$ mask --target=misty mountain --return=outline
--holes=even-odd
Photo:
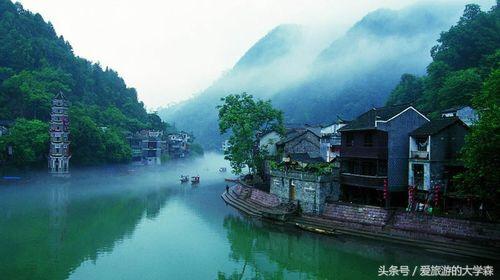
[[[335,120],[337,115],[349,119],[371,107],[383,105],[403,73],[423,74],[431,59],[429,50],[435,44],[440,32],[449,28],[459,18],[463,6],[457,6],[430,4],[421,4],[398,10],[379,9],[367,15],[354,25],[342,36],[332,41],[326,48],[320,49],[321,44],[315,43],[310,31],[295,25],[285,25],[275,28],[250,48],[232,69],[207,89],[195,97],[179,104],[160,111],[160,116],[180,128],[192,131],[207,148],[218,148],[222,139],[218,134],[216,105],[220,102],[220,98],[228,94],[246,92],[260,98],[270,98],[275,106],[284,111],[286,122],[303,123],[323,123]]]
[[[170,107],[159,111],[159,115],[164,119],[170,120],[178,128],[193,132],[200,142],[211,148],[217,148],[221,140],[218,130],[217,121],[218,117],[216,107],[220,102],[220,98],[232,93],[240,93],[245,91],[261,98],[270,98],[274,93],[293,85],[298,85],[308,73],[306,66],[313,62],[320,50],[313,54],[309,54],[296,60],[291,58],[312,47],[307,43],[307,35],[303,27],[296,25],[280,25],[272,30],[251,47],[239,60],[231,70],[226,73],[205,90],[193,98]],[[275,73],[276,69],[284,69],[279,75]]]

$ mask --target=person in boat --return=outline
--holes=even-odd
[[[229,187],[226,183],[226,193],[229,193]]]

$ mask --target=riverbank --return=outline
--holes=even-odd
[[[408,245],[420,248],[427,251],[439,253],[472,257],[500,261],[500,228],[498,224],[490,224],[447,218],[430,216],[422,214],[388,211],[382,208],[339,203],[326,205],[323,215],[297,215],[290,212],[283,212],[275,216],[277,203],[271,195],[245,186],[235,185],[221,196],[226,203],[248,215],[259,218],[270,218],[281,223],[290,224],[306,230],[332,235],[341,234],[350,235]]]

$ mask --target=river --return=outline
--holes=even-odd
[[[218,173],[219,166],[228,166],[220,155],[209,154],[202,158],[187,162],[172,164],[155,169],[135,167],[125,169],[107,168],[73,171],[71,179],[55,180],[42,175],[27,184],[0,186],[0,279],[357,279],[375,279],[380,265],[404,265],[475,264],[474,260],[441,255],[415,248],[343,236],[329,237],[248,218],[225,204],[219,197],[225,188],[224,177],[231,175]],[[179,184],[179,174],[201,175],[200,185]]]

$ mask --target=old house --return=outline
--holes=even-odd
[[[323,210],[324,204],[327,199],[337,200],[339,191],[338,174],[338,169],[332,164],[328,164],[322,156],[320,143],[321,135],[321,127],[301,126],[289,128],[284,138],[276,144],[283,157],[278,165],[282,168],[271,168],[270,173],[270,193],[276,195],[281,203],[293,203],[299,205],[303,212],[320,214]],[[332,126],[327,126],[324,131],[329,137],[337,130]]]
[[[439,186],[444,190],[448,187],[454,175],[463,170],[463,165],[458,159],[458,155],[465,142],[465,137],[469,130],[468,126],[457,117],[451,117],[431,121],[426,123],[412,132],[409,138],[409,157],[408,180],[408,185],[414,187],[418,190],[427,192],[432,190],[435,186]]]
[[[403,105],[372,108],[338,130],[341,132],[341,145],[340,156],[341,162],[340,181],[343,200],[376,205],[388,205],[391,200],[398,204],[406,201],[406,194],[408,178],[408,166],[407,161],[409,153],[408,137],[411,132],[429,121],[427,117],[411,106]]]
[[[277,144],[277,148],[282,151],[284,155],[288,155],[298,153],[309,153],[313,157],[320,157],[320,139],[321,133],[319,127],[308,127],[303,128],[299,128],[289,129],[286,134],[283,140],[279,141]]]
[[[441,114],[442,118],[456,117],[458,118],[464,123],[468,126],[470,126],[475,123],[478,119],[478,116],[474,109],[469,106],[458,106],[456,107],[450,108],[442,111]]]
[[[266,151],[267,155],[270,156],[275,156],[278,154],[276,145],[281,139],[281,137],[279,133],[275,131],[269,131],[267,132],[262,134],[258,136],[258,141],[259,141],[258,145],[260,151]]]
[[[131,149],[131,159],[132,163],[141,164],[142,164],[142,143],[143,137],[141,137],[140,133],[132,134],[130,131],[127,137],[128,142]]]
[[[144,165],[159,165],[162,163],[161,159],[163,155],[167,152],[167,143],[163,139],[163,131],[142,130],[142,131],[129,135],[127,138],[132,151],[132,162],[137,164]]]
[[[324,206],[327,199],[337,200],[339,191],[338,180],[338,169],[333,169],[334,171],[322,174],[317,172],[305,171],[308,166],[320,163],[325,164],[321,157],[312,157],[307,153],[295,153],[285,159],[287,165],[283,170],[275,169],[270,169],[270,193],[276,195],[281,203],[293,203],[298,204],[304,213],[312,213],[319,214],[323,212]],[[294,168],[294,166],[299,167],[301,168]]]
[[[163,132],[159,131],[144,131],[143,135],[145,136],[141,141],[142,159],[142,163],[146,165],[161,165],[161,158],[163,154],[166,149],[166,141],[162,140]]]
[[[340,156],[341,138],[340,134],[339,129],[345,126],[347,124],[344,120],[340,120],[333,123],[322,127],[320,133],[320,153],[323,160],[327,162],[331,162]]]
[[[175,159],[178,158],[184,158],[188,156],[189,154],[189,145],[191,138],[189,134],[184,132],[178,132],[180,133],[175,133],[169,134],[167,138],[168,142],[168,153],[170,157]]]

